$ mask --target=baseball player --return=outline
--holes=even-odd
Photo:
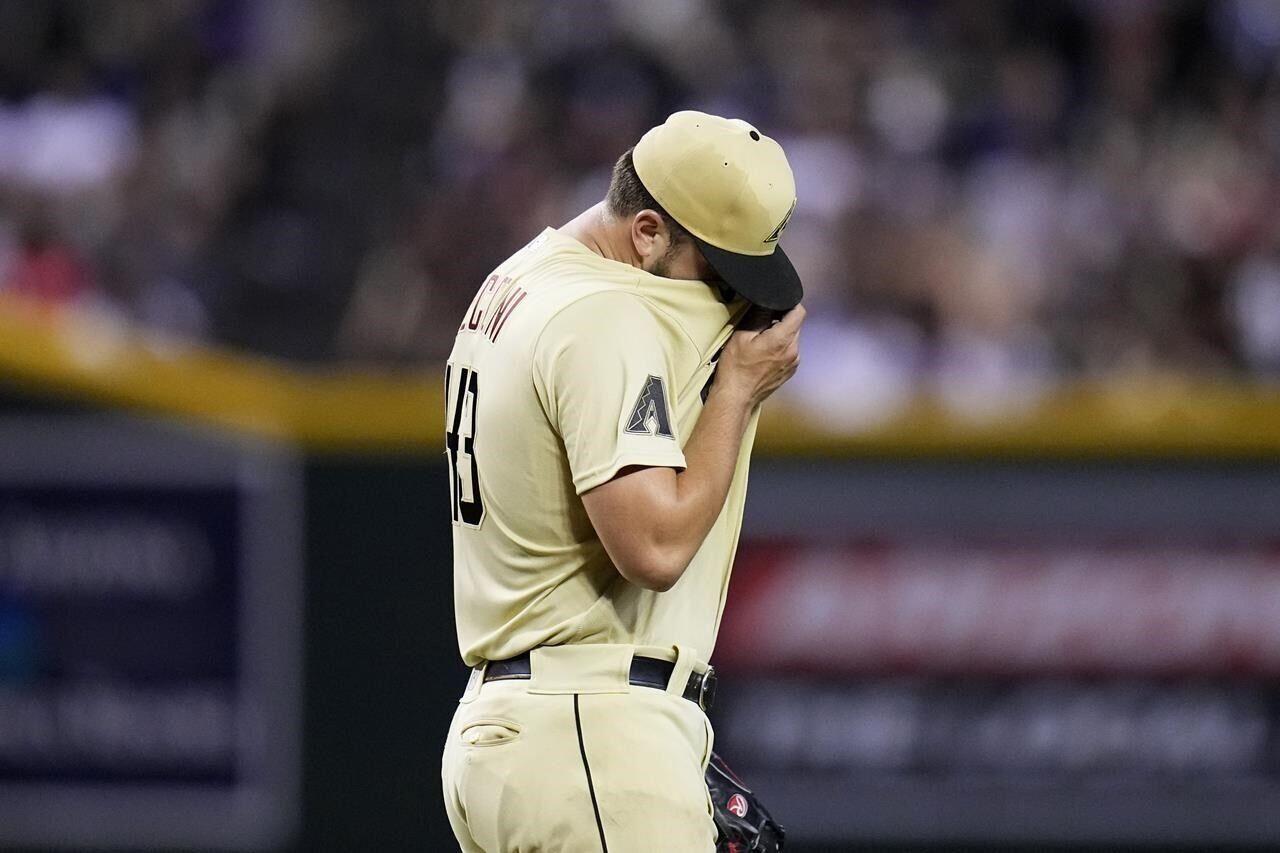
[[[704,773],[712,752],[712,730],[704,712],[715,687],[710,665],[741,525],[749,458],[760,404],[796,371],[798,334],[804,315],[800,279],[778,243],[796,204],[793,176],[780,146],[744,121],[682,111],[653,129],[617,162],[607,198],[559,229],[547,229],[488,276],[463,319],[446,370],[447,458],[450,466],[457,630],[462,658],[473,670],[448,735],[441,768],[448,817],[463,851],[516,851],[715,851],[717,834]]]

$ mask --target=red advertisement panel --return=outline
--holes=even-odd
[[[730,670],[866,674],[1001,675],[1087,674],[1152,676],[1211,675],[1280,676],[1280,548],[1250,546],[1139,547],[1005,546],[978,544],[919,545],[876,542],[833,547],[748,544],[742,549],[715,656],[716,664]]]

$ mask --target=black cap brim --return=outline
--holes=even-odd
[[[752,256],[730,252],[710,244],[694,236],[693,238],[709,264],[727,285],[754,305],[777,311],[787,311],[799,304],[803,296],[802,284],[793,264],[779,245],[770,256]]]

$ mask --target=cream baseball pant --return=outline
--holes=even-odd
[[[453,720],[443,756],[442,777],[446,809],[454,834],[465,853],[714,853],[716,835],[704,773],[712,749],[713,731],[702,709],[680,695],[692,672],[707,668],[688,651],[615,645],[577,645],[534,649],[530,655],[531,679],[483,682],[480,668],[474,671]],[[628,678],[632,653],[676,662],[668,690],[630,685]]]

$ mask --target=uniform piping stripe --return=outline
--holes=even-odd
[[[586,775],[587,782],[595,819],[599,833],[602,851],[608,853],[608,848],[600,812],[594,789],[591,771],[586,753],[579,708],[579,695],[574,693],[574,710],[575,724],[581,756]]]

